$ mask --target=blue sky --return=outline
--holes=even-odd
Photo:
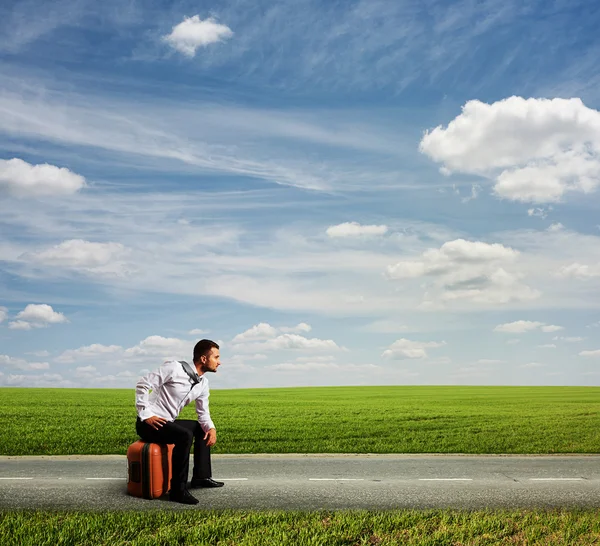
[[[190,359],[194,343],[205,336],[220,342],[223,365],[211,380],[213,388],[375,384],[598,385],[600,380],[600,66],[600,7],[588,2],[405,2],[401,1],[159,2],[28,1],[2,3],[0,14],[0,386],[133,387],[138,377],[169,358]]]

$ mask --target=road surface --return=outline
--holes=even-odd
[[[192,491],[201,503],[192,507],[170,502],[166,499],[146,500],[128,496],[126,491],[127,475],[126,457],[120,456],[0,457],[0,509],[42,508],[47,509],[135,510],[156,509],[280,509],[288,510],[349,509],[448,508],[468,509],[501,508],[600,507],[600,455],[578,456],[359,455],[213,455],[213,478],[226,481],[224,488]]]

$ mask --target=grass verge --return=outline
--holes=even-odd
[[[516,454],[600,453],[600,387],[428,387],[403,386],[399,387],[328,387],[268,389],[214,390],[211,395],[211,414],[217,426],[218,441],[212,453],[508,453]],[[135,396],[133,390],[87,389],[24,389],[2,388],[0,392],[0,413],[3,417],[3,425],[0,429],[0,455],[123,454],[135,439]],[[188,406],[182,413],[181,418],[195,419],[194,407]]]
[[[591,545],[600,543],[600,510],[564,511],[560,510],[476,511],[431,510],[427,511],[351,511],[283,512],[207,511],[187,510],[180,512],[54,512],[46,511],[0,512],[0,543],[6,546],[111,545],[238,545],[243,546],[291,544],[296,545],[432,545],[472,546],[495,545]]]

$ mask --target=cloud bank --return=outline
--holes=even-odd
[[[463,106],[462,113],[445,127],[439,126],[425,133],[420,143],[420,151],[442,165],[442,171],[446,174],[453,172],[481,175],[494,181],[494,192],[499,197],[515,201],[538,203],[560,202],[567,192],[592,193],[600,183],[600,112],[585,106],[580,99],[541,99],[514,96],[489,104],[473,99]]]

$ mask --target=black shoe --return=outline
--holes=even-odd
[[[199,500],[192,496],[188,490],[180,490],[176,491],[169,491],[169,500],[180,503],[185,504],[191,505],[198,504]]]
[[[213,488],[220,487],[224,486],[224,482],[215,481],[211,478],[192,478],[190,486],[193,488]]]

